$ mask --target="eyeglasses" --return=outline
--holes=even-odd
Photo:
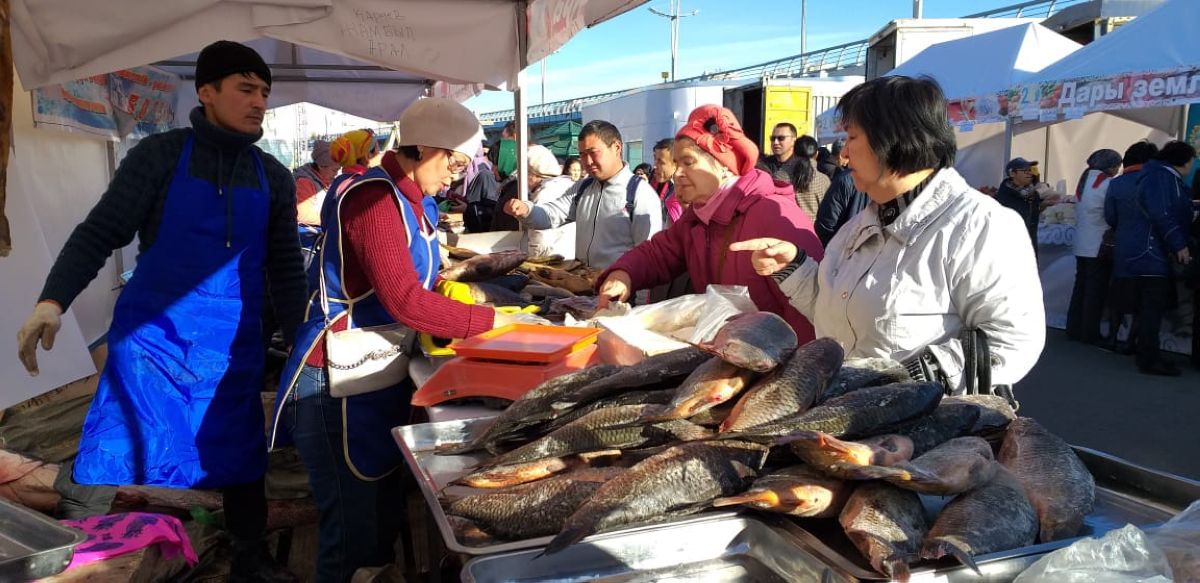
[[[455,157],[454,153],[448,150],[445,151],[447,158],[448,168],[451,173],[456,175],[461,173],[469,166],[470,162],[469,160],[465,161],[459,158]]]
[[[777,141],[784,141],[793,138],[793,136],[785,135],[773,135],[769,137],[772,142]]]

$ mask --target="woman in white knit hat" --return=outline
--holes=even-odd
[[[344,397],[331,395],[325,332],[397,324],[438,337],[466,338],[515,320],[486,307],[462,304],[432,291],[440,264],[435,226],[439,215],[432,196],[446,188],[467,166],[482,139],[482,129],[472,113],[456,101],[429,97],[410,106],[399,119],[399,149],[384,155],[380,165],[336,187],[336,214],[329,215],[318,257],[327,301],[318,292],[310,303],[308,320],[302,325],[280,383],[271,435],[272,447],[294,443],[308,471],[315,502],[321,515],[317,581],[349,581],[357,568],[390,563],[403,512],[400,483],[401,454],[390,436],[390,428],[407,423],[413,385],[409,378],[380,389]]]

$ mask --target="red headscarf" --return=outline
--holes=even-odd
[[[745,175],[754,169],[758,161],[759,149],[745,134],[734,114],[728,109],[715,105],[703,105],[692,111],[685,126],[677,133],[676,138],[688,138],[695,142],[701,149],[711,155],[723,165],[739,175]]]

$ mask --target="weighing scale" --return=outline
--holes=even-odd
[[[544,381],[597,364],[599,360],[595,343],[600,331],[596,328],[511,324],[450,345],[456,356],[440,366],[414,394],[412,405],[427,407],[452,400],[468,398],[498,398],[514,401]]]

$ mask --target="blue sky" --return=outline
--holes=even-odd
[[[636,87],[661,82],[661,72],[670,69],[669,20],[649,13],[647,6],[666,12],[670,3],[663,0],[653,1],[596,27],[581,32],[547,60],[545,98],[547,102]],[[681,20],[677,77],[684,78],[719,69],[728,70],[800,53],[800,0],[683,0],[683,13],[698,9],[699,15]],[[810,51],[869,37],[892,19],[912,17],[912,0],[808,0],[807,46]],[[925,0],[925,18],[955,17],[1015,4],[1019,0]],[[487,92],[468,101],[467,105],[479,113],[512,108],[511,92]],[[541,67],[535,64],[527,71],[531,105],[541,102]]]

